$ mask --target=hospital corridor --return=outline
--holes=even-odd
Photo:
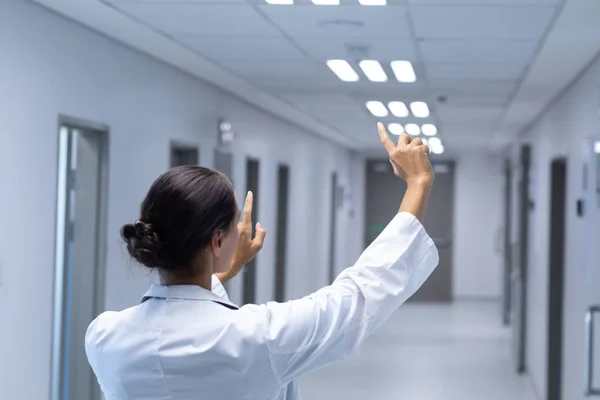
[[[0,400],[600,400],[600,0],[0,0]]]
[[[304,394],[309,398],[319,398],[325,394],[329,398],[362,399],[368,396],[379,399],[480,399],[501,400],[506,399],[533,400],[537,398],[534,391],[525,378],[513,373],[511,364],[509,331],[498,325],[497,318],[497,305],[483,302],[457,302],[451,305],[408,305],[402,308],[382,330],[375,333],[371,339],[347,362],[307,376],[303,383]]]

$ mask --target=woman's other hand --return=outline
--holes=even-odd
[[[388,153],[395,175],[406,181],[409,184],[425,184],[432,185],[434,178],[434,173],[429,158],[429,147],[423,144],[421,138],[413,138],[406,134],[400,135],[398,139],[398,145],[395,145],[390,138],[387,131],[382,123],[378,123],[378,130],[381,141]]]

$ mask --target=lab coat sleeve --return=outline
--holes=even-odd
[[[409,213],[399,213],[371,245],[361,255],[355,265],[342,272],[332,284],[302,299],[285,303],[269,303],[255,308],[254,312],[261,313],[265,338],[265,345],[274,375],[283,384],[311,371],[344,359],[365,340],[367,336],[389,319],[394,312],[423,284],[438,264],[438,252],[433,242],[417,219]]]
[[[230,302],[230,300],[224,286],[223,285],[216,275],[213,274],[212,277],[211,287],[211,291],[215,294],[228,302]]]

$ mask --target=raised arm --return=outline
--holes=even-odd
[[[389,155],[396,174],[407,181],[408,188],[398,213],[387,227],[360,257],[354,266],[343,271],[331,286],[326,287],[302,299],[285,303],[271,303],[261,306],[244,306],[240,311],[243,320],[259,319],[266,351],[270,358],[272,371],[278,381],[283,384],[303,374],[345,358],[374,330],[380,326],[421,286],[437,265],[438,254],[434,244],[419,221],[424,215],[433,179],[433,173],[428,158],[428,148],[418,139],[412,139],[406,135],[400,136],[398,147],[392,143],[382,125],[379,125],[380,137]]]

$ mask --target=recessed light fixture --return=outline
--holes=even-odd
[[[382,102],[376,101],[370,101],[366,103],[366,105],[367,109],[376,117],[385,117],[388,115],[388,111],[384,104]]]
[[[294,4],[294,0],[265,0],[266,2],[266,3],[274,5],[290,5]]]
[[[347,82],[355,82],[359,80],[359,76],[348,62],[344,60],[327,60],[327,66],[337,75],[340,80]]]
[[[429,140],[429,144],[431,151],[435,154],[442,154],[444,151],[444,147],[440,138],[436,137],[431,137]]]
[[[312,2],[316,5],[338,5],[340,4],[340,0],[312,0]]]
[[[433,147],[442,145],[441,139],[437,137],[434,137],[429,139],[429,145]]]
[[[359,2],[361,5],[368,6],[382,6],[387,4],[387,1],[385,0],[359,0]]]
[[[400,135],[405,132],[401,124],[397,123],[391,123],[389,124],[388,125],[388,130],[391,134],[396,135]]]
[[[405,132],[412,136],[418,136],[420,133],[420,127],[416,124],[411,123],[405,125]]]
[[[425,118],[429,116],[430,114],[429,109],[426,103],[424,102],[419,101],[415,102],[412,102],[410,105],[411,110],[414,116],[420,118]]]
[[[594,144],[594,151],[596,154],[600,154],[600,141],[595,141]]]
[[[381,65],[378,61],[374,60],[364,60],[360,61],[359,65],[362,70],[367,78],[371,81],[376,82],[384,82],[388,80],[387,74],[386,74]]]
[[[393,101],[388,103],[388,107],[394,116],[403,118],[409,116],[409,113],[408,109],[404,103],[400,101]]]
[[[445,150],[444,146],[440,144],[440,145],[435,147],[431,147],[431,151],[435,154],[442,154]]]
[[[416,81],[416,76],[411,62],[407,61],[391,61],[391,67],[394,73],[397,80],[401,82],[407,83]]]
[[[437,129],[435,125],[431,124],[424,124],[421,126],[421,130],[424,135],[429,136],[435,136],[437,133]]]

